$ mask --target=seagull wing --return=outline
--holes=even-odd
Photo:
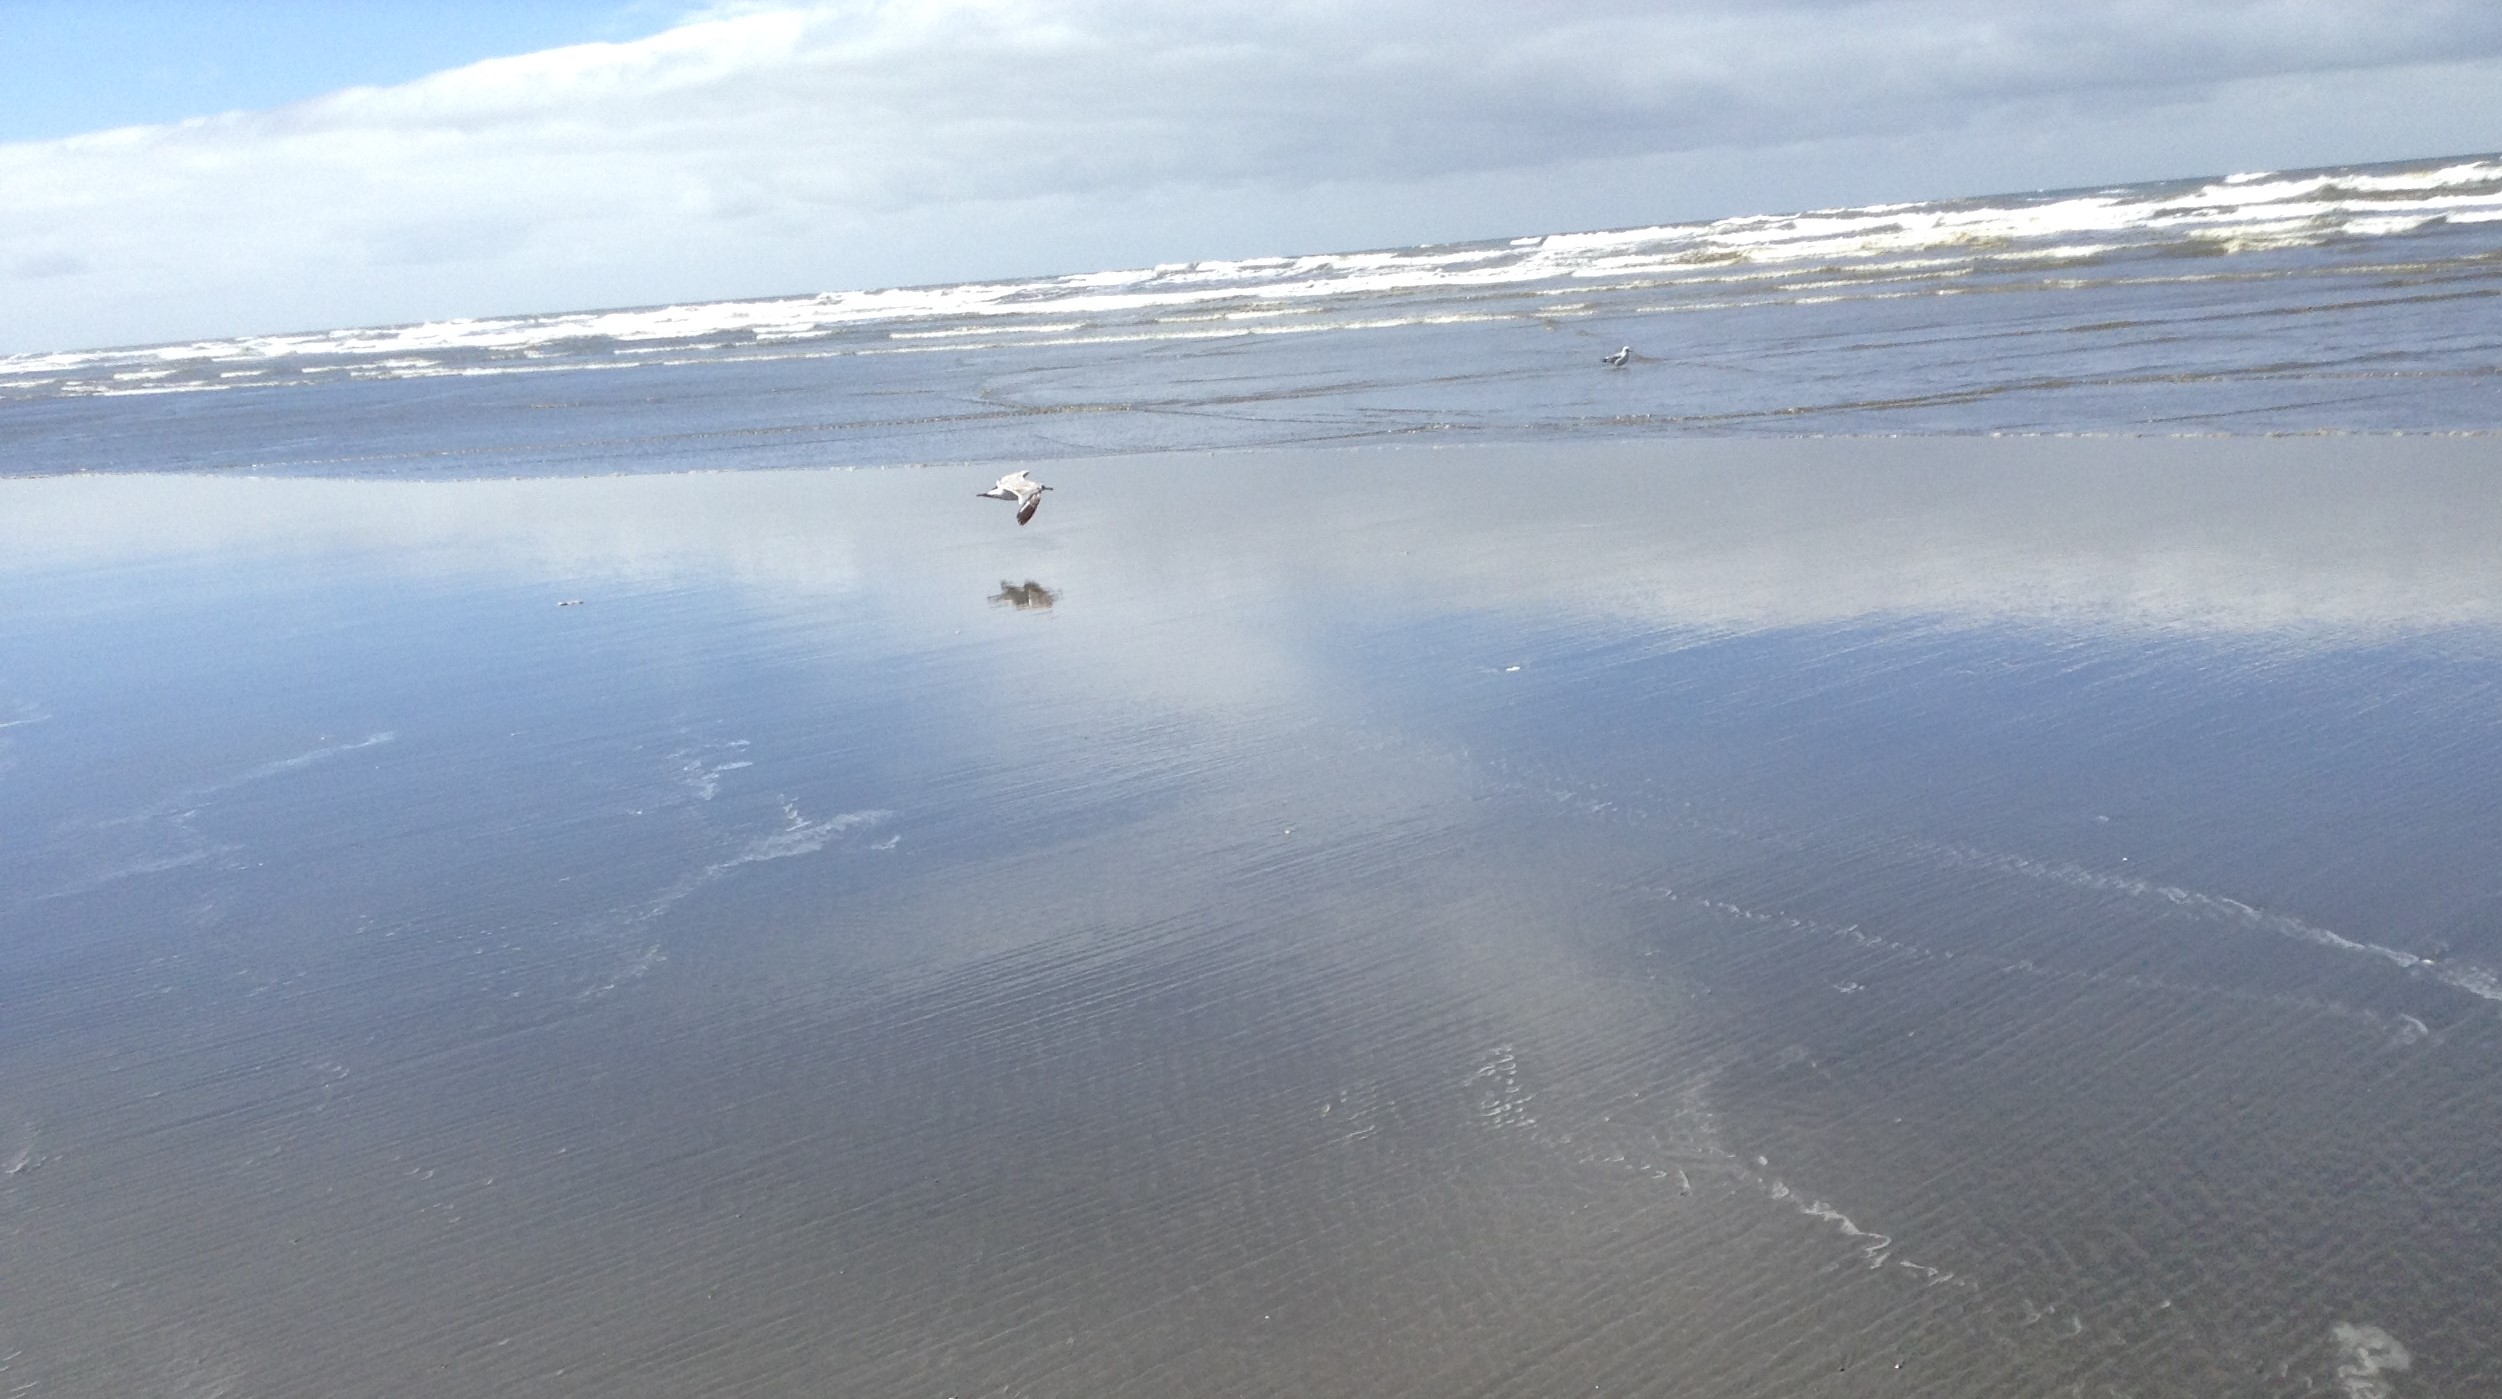
[[[1035,515],[1039,507],[1041,491],[1038,487],[1023,494],[1021,506],[1015,518],[1020,526],[1027,524]]]

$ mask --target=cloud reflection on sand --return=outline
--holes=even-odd
[[[2434,975],[2484,958],[2496,505],[2481,443],[1874,442],[1236,457],[1076,464],[1050,517],[1020,532],[964,499],[970,469],[418,485],[170,479],[0,483],[8,653],[46,683],[0,818],[50,830],[225,781],[196,835],[245,852],[0,913],[10,1004],[0,1210],[22,1210],[31,1374],[96,1389],[118,1332],[229,1334],[254,1393],[592,1391],[629,1374],[674,1391],[996,1392],[1045,1381],[1090,1394],[1477,1393],[1701,1390],[1748,1399],[2063,1392],[2079,1383],[2223,1393],[2269,1364],[2286,1383],[2389,1382],[2391,1348],[2330,1330],[2358,1317],[2413,1346],[2405,1384],[2465,1393],[2493,1372],[2491,1250],[2454,1221],[2488,1216],[2495,1007]],[[207,704],[162,677],[232,676]]]
[[[95,568],[204,555],[386,552],[373,565],[406,571],[638,588],[727,585],[802,611],[879,586],[892,607],[929,606],[905,581],[1048,559],[1059,582],[983,585],[981,595],[1022,609],[1046,607],[1074,581],[1116,613],[1124,597],[1176,589],[1295,588],[1302,579],[1416,593],[1462,609],[1553,608],[1673,627],[1743,631],[1899,616],[1941,622],[2362,635],[2502,625],[2502,507],[2475,483],[2502,458],[2491,438],[2306,440],[1896,439],[1246,453],[1222,459],[1120,459],[1057,465],[1073,482],[1062,515],[1030,539],[998,540],[948,494],[979,467],[429,484],[203,478],[68,478],[1,482],[0,573]],[[1303,502],[1286,513],[1230,510],[1239,473]],[[1219,541],[1236,578],[1192,580],[1190,560]]]

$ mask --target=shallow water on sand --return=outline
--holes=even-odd
[[[1267,455],[1058,464],[1040,519],[1019,531],[969,471],[818,472],[443,484],[123,477],[0,482],[0,1374],[11,1394],[971,1394],[2457,1395],[2502,1388],[2502,1188],[2487,1160],[2502,1119],[2502,464],[2489,441],[1902,441]]]

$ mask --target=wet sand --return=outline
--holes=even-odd
[[[1250,454],[1056,463],[1035,525],[971,494],[997,473],[948,468],[452,483],[130,477],[0,481],[0,1389],[11,1395],[2453,1395],[2502,1390],[2502,818],[2502,456],[2492,439],[1900,440]]]

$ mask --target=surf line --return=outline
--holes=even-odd
[[[1790,1203],[1802,1215],[1831,1225],[1843,1235],[1853,1240],[1868,1269],[1881,1269],[1888,1263],[1922,1275],[1925,1285],[1955,1284],[1970,1289],[1977,1285],[1951,1271],[1893,1256],[1894,1240],[1890,1235],[1860,1227],[1849,1216],[1825,1200],[1802,1196],[1781,1180],[1744,1172],[1747,1178],[1772,1199]],[[1759,1165],[1768,1164],[1762,1156],[1757,1158]]]
[[[2386,945],[2354,939],[2287,914],[2269,912],[2235,899],[2133,877],[2097,871],[2079,865],[1983,851],[1973,847],[1916,842],[1914,848],[1956,867],[1999,871],[2074,887],[2162,901],[2199,915],[2339,951],[2383,960],[2405,971],[2430,975],[2432,979],[2488,1001],[2502,1002],[2502,976],[2482,967],[2425,958]]]
[[[1755,909],[1724,900],[1685,893],[1664,884],[1635,887],[1635,893],[1665,901],[1683,903],[1743,923],[1842,940],[1859,947],[1881,951],[1909,963],[1961,960],[1987,966],[1998,972],[2096,986],[2121,986],[2176,995],[2214,998],[2290,1009],[2360,1023],[2386,1033],[2397,1046],[2411,1045],[2428,1037],[2431,1029],[2419,1018],[2403,1013],[2392,1015],[2314,998],[2253,992],[2230,987],[2167,980],[2163,978],[2045,967],[2029,959],[2001,963],[1972,952],[1933,948],[1872,935],[1856,924],[1830,924],[1784,912]],[[1852,994],[1867,989],[1858,982],[1834,986],[1837,992]]]

